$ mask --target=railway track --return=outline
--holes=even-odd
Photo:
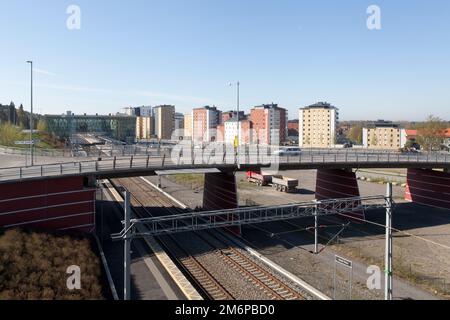
[[[233,247],[223,238],[211,232],[203,232],[200,236],[205,242],[216,248],[215,250],[228,265],[238,271],[243,276],[260,288],[266,292],[269,297],[274,300],[304,300],[305,298],[300,294],[284,283],[279,279],[237,249]],[[217,241],[219,243],[213,244]]]
[[[305,300],[304,293],[301,293],[262,266],[257,263],[241,250],[237,248],[224,237],[215,232],[204,231],[200,232],[192,232],[181,234],[160,236],[158,239],[162,245],[176,261],[179,266],[186,272],[206,298],[216,300],[251,299],[282,300]],[[134,211],[138,217],[146,217],[180,213],[185,211],[159,192],[138,178],[113,179],[111,182],[115,188],[125,187],[132,193],[131,202]]]
[[[207,298],[213,300],[234,300],[233,296],[211,275],[194,256],[190,254],[181,246],[177,242],[172,236],[165,236],[164,240],[160,238],[158,239],[160,243],[166,250],[170,252],[173,257],[177,257],[178,266],[188,273],[196,286],[203,294]],[[159,192],[141,186],[142,181],[137,178],[128,178],[126,179],[116,179],[111,181],[114,187],[118,188],[125,185],[130,186],[130,181],[134,184],[132,190],[128,189],[131,193],[131,204],[136,215],[140,218],[150,217],[167,213],[164,211],[176,211],[180,214],[181,209],[173,206],[173,210],[169,210],[173,204],[167,199],[160,196]],[[139,194],[145,194],[143,201],[139,200]],[[150,212],[149,206],[152,208],[159,208]]]

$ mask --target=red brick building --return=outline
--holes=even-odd
[[[286,109],[280,107],[276,104],[270,104],[254,107],[250,113],[250,119],[253,124],[253,143],[259,144],[278,145],[284,144],[287,140],[287,130],[288,114]]]

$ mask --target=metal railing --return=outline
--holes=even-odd
[[[178,154],[174,155],[167,151],[157,156],[149,155],[145,156],[115,157],[100,158],[96,160],[80,161],[51,164],[37,165],[30,167],[14,167],[0,169],[0,181],[17,180],[32,178],[72,175],[99,174],[108,172],[121,171],[146,170],[146,169],[157,170],[168,168],[173,169],[179,167],[194,169],[235,165],[247,166],[292,165],[316,165],[333,164],[351,167],[362,165],[377,167],[377,164],[396,164],[400,165],[413,164],[419,166],[426,164],[435,165],[439,167],[450,167],[450,155],[442,153],[419,153],[415,154],[389,153],[362,154],[356,153],[330,153],[322,154],[308,153],[292,156],[279,156],[245,152],[239,154],[231,153],[205,154],[197,150],[193,150],[191,155],[184,157]]]

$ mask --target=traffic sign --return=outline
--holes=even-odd
[[[351,268],[352,268],[352,261],[348,260],[336,255],[335,257],[335,261],[340,264],[346,267]]]
[[[40,141],[39,139],[35,139],[32,141],[28,140],[20,141],[15,141],[15,144],[18,145],[30,145],[39,143]]]

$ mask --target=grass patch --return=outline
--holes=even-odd
[[[29,145],[16,145],[15,142],[18,141],[30,140],[30,137],[28,133],[23,133],[21,128],[12,125],[8,123],[0,124],[0,145],[8,147],[12,147],[26,149],[30,147]],[[33,139],[37,139],[41,141],[34,146],[39,149],[64,149],[64,143],[48,133],[43,131],[33,133]]]
[[[204,174],[177,174],[173,175],[170,175],[166,176],[167,179],[177,184],[194,189],[192,190],[203,188],[204,184]]]
[[[73,300],[104,299],[102,292],[102,270],[100,262],[92,249],[90,240],[84,237],[71,235],[30,232],[15,229],[6,231],[0,238],[0,300]],[[81,290],[70,291],[67,287],[66,283],[69,276],[66,272],[67,268],[72,265],[78,265],[81,270]]]

